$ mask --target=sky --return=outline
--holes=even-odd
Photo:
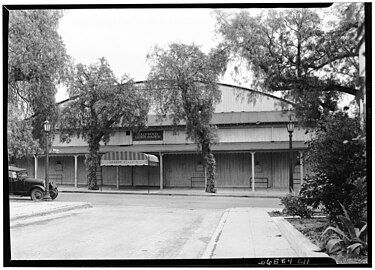
[[[178,9],[163,9],[159,8],[149,9],[144,8],[138,9],[76,9],[66,10],[63,17],[60,21],[58,31],[65,45],[68,54],[74,59],[75,63],[81,63],[87,65],[93,64],[100,58],[106,58],[115,74],[120,79],[125,73],[136,81],[146,80],[150,67],[146,61],[146,55],[151,52],[152,48],[156,45],[164,47],[173,42],[179,42],[187,44],[193,43],[201,47],[202,51],[206,53],[216,46],[220,39],[215,32],[215,18],[212,9],[205,8],[193,9],[182,8]],[[228,71],[220,81],[222,83],[232,84],[247,87],[247,81],[240,82],[233,79],[228,67]],[[57,102],[69,98],[64,87],[59,87],[56,97]],[[248,10],[254,14],[260,11],[255,9]]]
[[[146,56],[152,49],[156,45],[164,47],[173,42],[181,42],[187,44],[193,43],[201,47],[202,52],[208,53],[219,41],[215,37],[215,20],[211,9],[101,9],[67,10],[60,22],[58,31],[66,47],[67,53],[78,63],[89,65],[96,62],[101,57],[106,58],[115,74],[119,79],[123,74],[127,74],[136,81],[145,80],[150,67],[146,61]],[[62,88],[56,97],[57,101],[67,98],[66,93]]]

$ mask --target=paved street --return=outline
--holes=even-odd
[[[156,259],[195,258],[201,258],[226,208],[243,207],[257,207],[280,208],[279,199],[255,198],[178,196],[129,195],[113,194],[75,194],[61,193],[56,201],[81,202],[90,202],[93,207],[69,212],[62,216],[11,229],[11,250],[13,259],[133,259],[152,258]]]

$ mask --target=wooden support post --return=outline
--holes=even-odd
[[[74,182],[75,188],[78,188],[78,155],[74,155]]]
[[[147,172],[148,176],[148,180],[147,184],[148,190],[148,195],[150,191],[150,186],[149,188],[150,182],[149,180],[150,176],[150,171],[149,170],[150,166],[147,166],[148,170],[148,174]]]
[[[38,159],[37,155],[34,155],[34,167],[35,165],[34,172],[34,178],[38,178],[37,174],[38,170]]]
[[[255,192],[255,152],[251,152],[252,160],[252,192]]]
[[[159,163],[160,179],[160,190],[163,190],[163,154],[161,153],[159,153]]]
[[[117,166],[116,169],[116,189],[119,190],[119,166]]]
[[[133,187],[134,186],[134,182],[133,177],[134,171],[133,170],[134,166],[131,166],[131,186]]]

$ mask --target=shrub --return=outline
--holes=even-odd
[[[339,254],[358,255],[362,254],[367,256],[368,246],[368,240],[367,223],[363,221],[363,224],[360,228],[355,226],[351,220],[345,208],[341,205],[346,216],[340,215],[339,218],[341,223],[342,230],[338,227],[334,227],[330,226],[323,232],[322,237],[330,233],[330,236],[326,239],[324,248],[325,248],[328,254]]]
[[[337,113],[322,121],[320,128],[314,132],[314,135],[308,145],[308,149],[305,155],[305,163],[309,168],[310,173],[301,188],[300,194],[305,202],[315,208],[322,204],[330,219],[336,223],[340,222],[339,216],[343,216],[343,211],[340,204],[344,205],[352,221],[356,226],[360,226],[360,222],[367,219],[367,171],[366,146],[365,135],[360,126],[359,118],[350,118],[346,113]]]
[[[311,218],[312,214],[312,210],[308,208],[306,203],[304,202],[300,196],[292,194],[288,194],[288,195],[282,198],[281,202],[284,206],[283,213],[294,216],[299,216],[302,218]]]

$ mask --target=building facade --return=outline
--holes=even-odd
[[[216,160],[216,188],[247,188],[255,190],[262,189],[288,189],[289,181],[289,136],[286,127],[292,109],[280,99],[262,95],[253,96],[248,98],[249,89],[229,85],[219,84],[222,95],[221,102],[216,106],[212,121],[217,127],[218,141],[213,145],[212,150]],[[101,146],[100,153],[102,153],[101,174],[98,184],[117,188],[146,186],[164,188],[203,188],[205,184],[205,172],[197,145],[186,139],[185,127],[183,122],[175,129],[168,118],[158,122],[156,115],[150,112],[146,128],[137,134],[133,134],[131,131],[118,128],[107,144]],[[49,172],[50,178],[59,184],[81,186],[87,185],[87,175],[84,162],[85,156],[88,152],[87,144],[81,138],[72,138],[70,143],[61,143],[58,132],[54,137],[52,148],[49,155]],[[303,165],[301,155],[306,147],[305,143],[308,139],[304,129],[296,126],[293,135],[293,149],[294,185],[297,189],[303,180],[306,169]],[[45,156],[41,155],[27,160],[20,160],[16,165],[27,169],[39,178],[44,178],[45,168]]]

